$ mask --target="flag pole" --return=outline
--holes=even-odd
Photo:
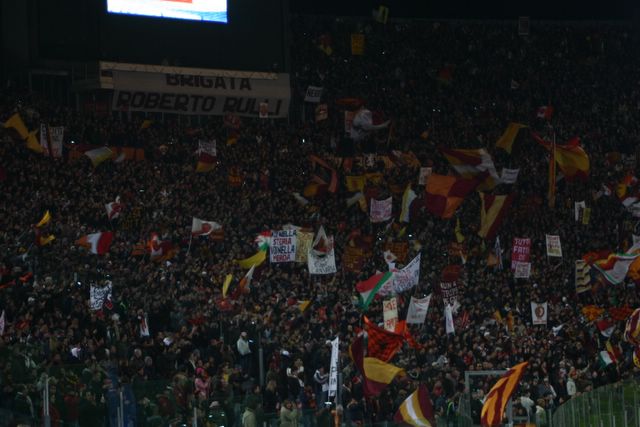
[[[190,238],[188,248],[187,254],[190,254],[191,244],[192,246],[193,233],[190,233]]]
[[[550,159],[549,168],[549,177],[548,200],[548,207],[552,209],[556,208],[555,207],[556,191],[556,161],[555,157],[556,153],[556,134],[554,129],[553,134],[553,139],[551,147]]]

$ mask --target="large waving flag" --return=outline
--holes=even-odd
[[[440,146],[439,149],[449,162],[455,171],[464,178],[469,179],[478,177],[482,179],[482,184],[479,186],[483,189],[491,189],[500,182],[494,163],[489,153],[484,149],[453,149]]]
[[[481,200],[481,225],[478,231],[479,236],[490,240],[494,237],[505,217],[507,212],[513,201],[513,194],[507,195],[495,195],[483,193],[479,193]]]
[[[513,144],[520,130],[529,126],[520,123],[510,122],[502,135],[496,143],[496,147],[502,148],[511,155]]]
[[[415,427],[430,427],[436,425],[433,408],[427,387],[423,384],[419,384],[421,385],[410,395],[403,402],[398,409],[394,417],[394,421],[401,423],[405,423]]]
[[[353,342],[349,348],[350,355],[357,369],[363,377],[363,392],[366,397],[374,397],[379,395],[394,379],[397,375],[405,375],[404,369],[402,369],[373,357],[364,357],[364,344],[363,336],[359,335]]]
[[[368,343],[367,347],[368,355],[386,362],[392,359],[395,354],[400,350],[404,341],[404,337],[403,336],[379,327],[373,323],[365,316],[364,321],[365,329],[368,335]]]
[[[410,210],[412,202],[417,198],[416,193],[412,190],[410,182],[406,188],[403,194],[401,211],[400,218],[400,222],[410,222]]]
[[[501,424],[505,408],[511,396],[515,390],[529,362],[523,362],[511,368],[503,375],[491,389],[486,397],[481,413],[481,423],[483,427],[493,426],[497,426]]]
[[[378,273],[372,276],[367,280],[357,283],[356,288],[360,295],[360,306],[365,312],[377,293],[385,284],[393,279],[393,273],[389,271],[385,273]]]
[[[267,252],[264,250],[259,250],[256,254],[252,255],[252,256],[242,260],[236,260],[239,266],[244,269],[249,269],[254,266],[259,266],[265,261]]]
[[[219,230],[223,227],[219,223],[212,221],[207,221],[194,217],[193,216],[192,223],[192,227],[191,232],[192,236],[203,236],[211,234],[214,230]]]
[[[567,179],[576,179],[574,178],[585,179],[588,177],[590,169],[590,161],[587,154],[580,145],[580,141],[578,137],[574,137],[565,145],[555,144],[555,161],[562,172]],[[553,142],[545,140],[535,133],[532,133],[533,138],[546,149],[551,152],[554,146]]]
[[[113,238],[113,232],[97,232],[99,233],[94,233],[83,236],[75,242],[77,245],[82,246],[88,249],[92,254],[102,255],[108,252],[112,242]]]
[[[96,167],[103,162],[113,157],[113,152],[107,147],[100,147],[95,149],[86,151],[84,154],[90,159],[94,167]]]
[[[16,113],[10,117],[3,125],[6,129],[12,129],[16,132],[20,139],[27,142],[27,148],[38,153],[43,153],[44,149],[39,143],[35,135],[37,132],[36,130],[29,132],[21,117],[19,113]]]
[[[611,253],[606,259],[598,260],[592,266],[601,273],[610,284],[618,284],[623,282],[628,272],[631,265],[640,255],[640,242],[633,246],[625,253]]]
[[[467,179],[456,177],[433,174],[427,177],[425,206],[433,214],[442,218],[448,218],[452,217],[457,208],[461,205],[465,197],[479,185],[479,179]]]
[[[334,193],[337,191],[338,180],[337,171],[324,160],[314,155],[310,155],[309,158],[312,163],[312,180],[316,183],[327,186],[327,191]]]

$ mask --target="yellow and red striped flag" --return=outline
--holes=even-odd
[[[479,194],[481,199],[481,225],[477,234],[481,237],[490,240],[495,236],[506,215],[506,213],[510,207],[514,198],[513,194],[507,195],[494,195],[480,192]]]
[[[379,395],[394,379],[398,375],[403,376],[406,374],[405,370],[373,357],[364,357],[364,340],[362,334],[353,341],[349,348],[349,352],[352,360],[363,378],[363,392],[366,397],[374,397]]]
[[[505,408],[511,396],[515,390],[525,369],[530,362],[523,362],[509,369],[496,383],[489,392],[485,400],[481,413],[481,423],[483,427],[496,426],[500,425],[501,423]]]
[[[436,425],[432,406],[427,387],[423,384],[421,384],[399,407],[394,417],[394,421],[401,423],[405,423],[415,427],[430,427]]]

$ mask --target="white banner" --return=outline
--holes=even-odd
[[[426,185],[426,181],[428,177],[432,174],[432,167],[421,167],[419,173],[419,185],[423,185],[422,186]]]
[[[531,307],[532,321],[533,325],[546,325],[548,317],[548,306],[547,302],[539,304],[531,301]]]
[[[512,184],[516,182],[518,177],[519,171],[519,169],[513,169],[503,168],[501,177],[500,179],[501,183],[506,184]]]
[[[101,309],[106,301],[111,298],[112,288],[111,282],[108,282],[106,286],[102,287],[98,287],[92,284],[90,286],[90,308],[95,311]]]
[[[47,124],[41,123],[40,128],[40,144],[44,150],[43,155],[58,158],[62,158],[64,131],[64,126],[49,127]],[[51,154],[49,151],[51,148]]]
[[[446,334],[451,334],[449,333],[455,334],[455,328],[453,320],[452,306],[448,304],[445,304],[444,312],[445,318],[445,324]]]
[[[530,277],[531,269],[531,263],[529,262],[521,262],[517,261],[519,262],[515,262],[514,278],[528,278]]]
[[[373,223],[383,222],[389,220],[392,216],[392,199],[391,195],[388,199],[382,200],[371,199],[370,218]]]
[[[585,201],[581,201],[579,202],[574,202],[574,215],[575,221],[579,221],[581,212],[583,210],[587,207]]]
[[[150,335],[150,331],[148,323],[148,317],[146,313],[139,319],[140,323],[140,327],[139,329],[140,337],[149,337]]]
[[[335,252],[333,236],[329,237],[326,234],[323,227],[321,226],[308,252],[307,258],[308,269],[310,274],[319,274],[317,275],[333,274],[337,272],[335,260]]]
[[[330,364],[329,381],[329,389],[328,396],[332,397],[336,396],[338,383],[338,369],[339,347],[339,338],[337,337],[331,341],[332,348]]]
[[[199,140],[199,143],[198,154],[203,153],[207,154],[213,157],[217,157],[217,143],[215,139],[210,141]]]
[[[306,92],[304,101],[307,102],[314,103],[318,103],[320,102],[323,90],[323,87],[308,86]]]
[[[562,251],[560,237],[559,235],[546,235],[546,244],[547,256],[552,257],[562,257]]]
[[[155,72],[113,70],[113,110],[123,111],[163,112],[177,114],[221,115],[232,113],[238,116],[247,116],[258,117],[260,113],[260,103],[267,103],[269,107],[268,116],[274,118],[286,118],[288,114],[290,95],[289,75],[285,73],[276,74],[277,79],[260,79],[256,78],[206,75],[170,74]]]
[[[414,259],[401,270],[394,274],[393,286],[396,293],[400,293],[409,289],[417,285],[419,281],[420,271],[421,254],[418,254]]]
[[[429,307],[431,297],[431,293],[427,297],[421,298],[416,298],[412,296],[410,302],[406,318],[406,324],[420,324],[424,323]]]
[[[269,248],[270,256],[270,263],[294,262],[296,255],[297,231],[293,229],[288,230],[272,231],[271,243]]]
[[[397,298],[393,297],[388,300],[383,301],[383,311],[384,329],[391,332],[395,331],[396,325],[398,321]]]
[[[335,260],[335,253],[333,249],[330,253],[325,256],[318,256],[309,251],[308,256],[308,265],[309,273],[312,274],[323,275],[336,273],[337,271]],[[333,241],[333,238],[330,239]]]

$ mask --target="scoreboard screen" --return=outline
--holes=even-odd
[[[111,13],[130,15],[144,16],[208,22],[227,23],[228,21],[227,0],[107,0],[107,10]]]

